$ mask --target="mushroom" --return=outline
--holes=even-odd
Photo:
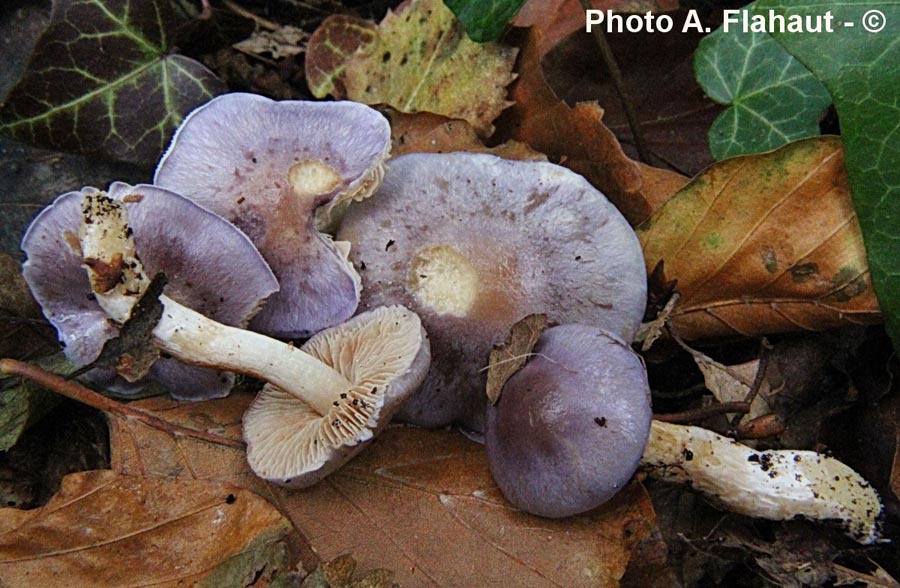
[[[516,506],[530,513],[553,518],[569,516],[590,510],[607,501],[627,483],[637,469],[648,438],[652,416],[649,387],[642,361],[625,342],[597,327],[574,324],[550,328],[542,334],[529,362],[506,382],[496,404],[488,406],[485,433],[485,442],[491,473],[505,497]]]
[[[632,338],[642,319],[646,294],[646,276],[641,248],[629,224],[605,197],[580,176],[560,166],[539,162],[508,161],[486,154],[409,154],[393,159],[380,189],[369,200],[351,205],[336,236],[352,244],[350,257],[359,269],[363,280],[362,309],[399,302],[419,313],[431,339],[434,359],[422,390],[397,414],[399,419],[430,428],[457,421],[476,431],[484,430],[484,368],[491,347],[504,339],[511,326],[526,315],[543,312],[552,322],[593,324],[627,341]]]
[[[316,229],[316,211],[327,216],[347,201],[368,197],[380,182],[390,145],[390,129],[385,117],[365,105],[349,102],[321,103],[297,101],[278,102],[253,94],[234,93],[217,97],[190,114],[180,126],[156,170],[154,183],[181,193],[234,223],[250,237],[272,268],[281,286],[251,323],[251,329],[281,337],[305,337],[350,318],[357,308],[360,287],[359,276],[347,259],[347,244],[336,242]]]
[[[148,283],[147,276],[161,271],[168,277],[167,295],[220,322],[233,325],[244,325],[278,286],[275,277],[247,237],[227,221],[175,193],[149,185],[132,186],[118,182],[111,185],[108,197],[93,187],[61,195],[35,218],[23,239],[22,248],[27,257],[22,273],[45,316],[56,328],[68,359],[78,368],[96,361],[106,341],[118,335],[120,324],[130,316],[131,308]],[[194,400],[226,395],[233,384],[233,375],[214,370],[193,368],[166,357],[153,363],[149,375],[168,389],[175,398]],[[94,222],[95,215],[115,214],[127,209],[131,229]],[[94,380],[108,385],[114,374],[93,372]],[[118,392],[134,391],[134,386],[114,386]],[[85,274],[84,263],[91,267],[91,279]],[[105,243],[103,248],[90,243]],[[85,214],[89,222],[81,223]],[[135,249],[142,253],[139,261]]]
[[[518,508],[545,517],[563,517],[590,510],[612,497],[639,469],[662,481],[686,484],[734,512],[759,518],[783,520],[801,517],[838,522],[849,536],[865,545],[879,540],[878,521],[883,508],[875,490],[857,473],[838,460],[812,451],[792,450],[759,451],[702,428],[651,421],[649,389],[642,361],[626,344],[599,329],[583,325],[565,325],[547,329],[538,340],[529,361],[506,381],[496,405],[488,406],[485,439],[491,473],[506,498]]]
[[[408,397],[421,385],[430,364],[430,352],[425,333],[417,316],[403,307],[381,307],[357,316],[345,323],[318,333],[303,345],[302,351],[331,367],[347,379],[347,384],[320,389],[314,403],[273,385],[265,385],[244,416],[244,438],[247,444],[247,460],[256,474],[269,481],[297,488],[307,487],[325,477],[364,448],[386,425]]]
[[[244,432],[251,469],[266,479],[296,487],[308,486],[330,473],[355,455],[385,426],[402,402],[420,385],[430,363],[430,347],[418,316],[401,306],[382,307],[357,316],[342,325],[321,331],[301,348],[257,333],[219,323],[163,294],[158,297],[163,307],[160,320],[152,330],[153,343],[168,355],[188,364],[247,374],[268,381],[245,415]],[[90,228],[80,232],[80,248],[110,259],[130,258],[129,271],[138,275],[146,273],[134,251],[138,233],[130,227],[124,203],[98,194],[85,195],[84,222]],[[92,287],[103,283],[101,265],[92,262],[86,265]],[[112,308],[121,309],[121,295],[112,293]],[[107,297],[109,290],[95,293],[100,298]]]

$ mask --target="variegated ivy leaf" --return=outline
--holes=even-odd
[[[50,24],[37,44],[22,78],[9,94],[0,112],[0,131],[18,140],[35,145],[150,166],[159,157],[174,130],[188,111],[225,90],[224,84],[204,66],[190,58],[172,53],[172,34],[178,23],[173,5],[167,0],[60,0],[55,3]]]

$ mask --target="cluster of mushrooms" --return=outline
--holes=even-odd
[[[256,95],[235,93],[216,98],[187,116],[158,166],[153,185],[112,184],[106,192],[91,188],[65,194],[38,215],[23,239],[24,277],[59,335],[69,359],[78,366],[91,365],[124,324],[158,272],[168,278],[153,336],[160,357],[144,370],[96,368],[87,373],[96,385],[127,394],[154,379],[179,400],[200,400],[227,395],[238,372],[267,382],[243,418],[248,463],[261,478],[298,488],[316,483],[360,451],[392,419],[424,427],[460,426],[483,439],[494,479],[511,504],[534,514],[560,518],[596,508],[623,487],[641,464],[658,477],[692,484],[737,512],[776,519],[798,516],[838,520],[858,541],[875,542],[881,505],[872,487],[842,462],[808,451],[757,451],[701,429],[653,422],[646,371],[630,345],[644,315],[646,276],[641,248],[629,224],[605,198],[579,175],[551,163],[509,161],[481,153],[411,154],[388,160],[390,127],[379,112],[357,103],[276,102]],[[484,394],[486,358],[517,321],[538,312],[557,325],[544,332],[526,365],[506,382],[499,397],[490,403]],[[281,340],[309,337],[301,347]]]

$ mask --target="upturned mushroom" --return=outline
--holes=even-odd
[[[642,319],[646,294],[646,276],[641,248],[629,224],[613,206],[582,177],[562,167],[547,163],[510,161],[483,154],[410,154],[393,159],[381,187],[370,199],[350,206],[337,235],[352,244],[350,257],[359,269],[363,284],[362,309],[397,303],[406,305],[420,315],[432,341],[433,363],[422,390],[406,405],[397,418],[429,428],[458,422],[475,431],[484,430],[484,363],[493,345],[502,341],[513,324],[528,314],[543,313],[553,322],[593,324],[625,340],[631,340]]]
[[[257,333],[219,323],[163,294],[158,297],[164,309],[152,333],[153,341],[163,352],[187,364],[246,374],[268,381],[245,416],[244,431],[250,467],[265,479],[297,487],[308,486],[330,473],[355,455],[384,427],[405,399],[418,388],[428,368],[430,353],[427,337],[416,314],[400,306],[383,307],[361,314],[342,325],[321,331],[301,348]],[[131,290],[118,292],[104,286],[105,262],[84,264],[95,294],[109,312],[127,314],[130,302],[142,294],[144,269],[137,254],[136,239],[144,239],[130,226],[124,203],[97,193],[88,193],[82,210],[85,227],[76,238],[80,251],[90,251],[105,259],[127,259],[127,274],[123,280]]]
[[[347,243],[336,242],[316,229],[316,213],[328,219],[331,212],[350,200],[368,197],[380,182],[390,145],[390,130],[386,118],[363,104],[348,102],[323,103],[296,101],[277,102],[257,95],[236,93],[219,96],[190,114],[180,126],[156,170],[154,183],[181,193],[234,223],[250,237],[272,268],[281,286],[251,323],[252,329],[281,337],[305,337],[350,318],[358,307],[360,278],[347,258]]]
[[[365,447],[388,423],[403,403],[421,385],[430,364],[430,350],[425,333],[417,316],[402,306],[377,308],[357,316],[340,325],[321,331],[303,345],[300,352],[315,358],[344,378],[340,385],[320,388],[315,398],[293,394],[287,389],[269,384],[263,388],[244,416],[244,438],[247,443],[247,459],[255,473],[266,480],[296,488],[312,485],[335,470]]]
[[[510,502],[527,512],[553,518],[569,516],[590,510],[607,501],[628,482],[638,467],[649,434],[652,415],[649,386],[642,361],[622,340],[596,327],[572,324],[550,328],[543,333],[527,364],[507,380],[496,403],[488,406],[485,433],[485,443],[491,472],[503,494]]]
[[[68,359],[78,368],[96,360],[107,340],[115,337],[148,282],[148,276],[162,271],[168,278],[167,295],[224,324],[244,325],[278,286],[273,274],[247,237],[227,221],[175,193],[154,186],[113,183],[107,196],[93,187],[61,195],[35,218],[23,239],[22,248],[27,257],[22,274],[49,321],[56,327]],[[190,367],[171,359],[161,358],[150,367],[150,375],[179,399],[202,399],[226,395],[233,383],[233,376],[222,371]],[[127,211],[131,228],[94,221],[94,217]],[[91,373],[97,383],[111,384],[114,373]],[[115,389],[121,393],[135,390],[121,382]],[[85,273],[85,264],[90,268],[91,278]],[[141,250],[141,260],[137,258],[136,249]]]

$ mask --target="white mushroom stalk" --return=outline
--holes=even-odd
[[[334,392],[349,390],[353,385],[337,371],[294,346],[257,333],[219,323],[182,305],[163,294],[160,299],[164,306],[162,318],[153,331],[154,343],[164,352],[185,363],[250,375],[267,381],[302,400],[323,416],[330,409]],[[134,240],[127,224],[127,213],[121,202],[113,200],[101,193],[86,194],[83,209],[83,229],[79,231],[82,252],[92,287],[99,303],[112,319],[121,323],[127,319],[149,283],[135,250]]]
[[[813,451],[791,450],[759,451],[700,427],[677,425],[655,421],[640,465],[653,477],[668,482],[682,483],[709,496],[733,512],[773,520],[785,520],[801,517],[814,520],[832,520],[840,523],[848,536],[863,544],[871,544],[879,539],[877,521],[882,511],[882,505],[876,492],[859,474],[840,461]]]
[[[88,270],[91,287],[96,296],[98,303],[110,318],[120,324],[125,322],[130,316],[134,306],[150,282],[137,255],[133,238],[124,221],[125,210],[122,204],[97,193],[86,195],[82,205],[82,223],[79,229],[79,237],[83,261]]]
[[[334,369],[297,347],[258,333],[221,324],[174,301],[162,294],[160,300],[164,306],[162,318],[153,331],[154,342],[163,351],[186,363],[249,375],[266,381],[309,404],[319,415],[326,415],[331,408],[335,391],[349,391],[354,385]]]
[[[430,346],[418,315],[399,305],[379,307],[316,334],[300,349],[267,336],[222,324],[184,306],[163,294],[158,298],[163,305],[162,317],[152,331],[154,343],[163,351],[186,363],[247,374],[268,381],[242,419],[249,466],[258,476],[277,483],[297,487],[309,486],[328,475],[364,448],[383,429],[402,404],[421,385],[430,364]],[[86,251],[103,262],[85,262],[92,286],[104,309],[114,307],[118,316],[127,317],[146,287],[146,280],[134,280],[120,271],[116,281],[101,274],[112,259],[121,261],[127,252],[129,270],[137,276],[145,273],[136,254],[124,206],[102,194],[89,194],[83,206],[83,222],[92,228],[79,231],[82,253]],[[327,173],[318,177],[328,183]]]

